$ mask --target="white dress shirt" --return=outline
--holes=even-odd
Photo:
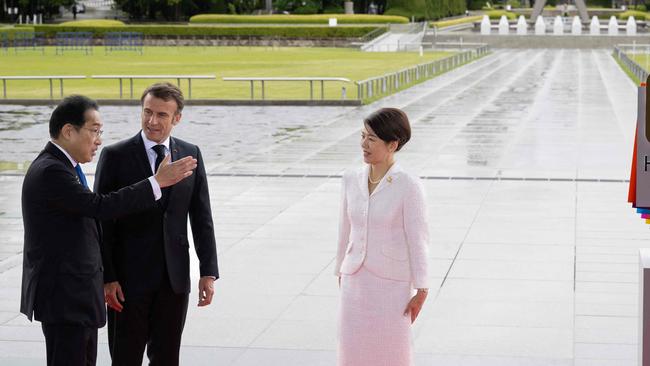
[[[153,148],[154,146],[159,145],[163,145],[165,148],[165,156],[169,155],[170,151],[170,138],[169,136],[160,144],[156,142],[149,140],[146,136],[142,130],[141,132],[141,137],[143,140],[144,145],[152,172],[155,173],[155,162],[157,158],[157,154]]]
[[[150,167],[151,167],[151,172],[155,174],[156,169],[155,162],[157,158],[157,155],[153,147],[159,144],[154,141],[148,139],[144,133],[144,131],[141,131],[141,137],[143,141],[144,145],[145,151],[147,155]],[[165,156],[170,155],[170,138],[169,136],[159,145],[163,145],[165,148]],[[161,189],[158,186],[158,191],[162,197]]]
[[[388,171],[373,192],[369,195],[368,184],[369,165],[356,171],[346,171],[343,177],[338,246],[335,270],[335,275],[353,274],[363,266],[375,275],[387,279],[410,282],[413,288],[428,288],[428,242],[429,238],[424,193],[419,177],[405,173],[396,162]]]
[[[160,187],[157,181],[154,177],[155,176],[152,176],[148,178],[148,179],[152,187],[153,192],[155,200],[159,200],[162,196],[162,192]],[[76,160],[72,158],[70,154],[64,149],[53,141],[51,141],[53,145],[63,152],[65,156],[69,159],[74,169],[79,164]],[[89,186],[88,188],[92,190]]]
[[[64,153],[64,154],[69,160],[75,169],[78,164],[78,162],[69,155],[69,153],[64,149],[53,141],[51,141],[53,145],[55,145],[58,149]]]

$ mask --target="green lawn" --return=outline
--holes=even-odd
[[[646,54],[636,54],[632,55],[628,55],[641,66],[646,69],[646,71],[650,70],[650,55]],[[640,48],[642,47],[638,47],[642,50],[646,49],[644,48],[646,47]]]
[[[212,74],[217,76],[217,80],[196,80],[192,82],[192,98],[245,99],[250,98],[250,85],[244,82],[223,82],[221,77],[343,77],[355,81],[395,71],[410,66],[446,57],[453,53],[436,52],[426,53],[421,57],[416,53],[366,53],[354,49],[322,48],[222,47],[146,47],[143,55],[125,51],[105,55],[103,47],[94,47],[94,55],[85,55],[79,51],[68,52],[64,55],[56,56],[54,47],[48,47],[44,56],[34,51],[20,51],[17,55],[12,48],[5,52],[0,51],[0,75],[89,75],[110,74],[139,75],[182,74]],[[119,98],[118,80],[100,80],[84,79],[64,81],[65,94],[84,94],[94,98]],[[35,81],[7,81],[7,98],[49,98],[49,84],[47,80]],[[266,99],[309,99],[309,87],[307,82],[278,82],[266,84]],[[348,99],[356,98],[356,85],[337,82],[326,84],[325,99],[340,99],[342,86],[346,86]],[[155,81],[151,80],[139,80],[134,82],[134,92],[136,99],[145,87]],[[315,88],[315,98],[320,98],[320,87]],[[58,84],[55,84],[55,97],[58,97]],[[123,87],[128,94],[128,81]],[[187,85],[184,81],[181,88],[186,89]]]

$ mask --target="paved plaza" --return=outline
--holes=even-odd
[[[212,306],[196,308],[197,292],[192,292],[182,351],[182,365],[283,366],[335,366],[336,324],[338,290],[333,272],[338,216],[340,177],[344,170],[362,164],[359,143],[362,118],[382,105],[404,108],[413,123],[413,140],[396,156],[401,165],[423,177],[430,217],[432,290],[414,329],[416,366],[607,366],[634,366],[637,358],[638,248],[650,247],[648,228],[626,201],[636,113],[636,88],[606,50],[500,50],[485,58],[369,106],[353,108],[259,107],[189,107],[175,135],[200,144],[207,162],[221,273]],[[0,117],[25,121],[0,130],[3,147],[0,166],[7,166],[0,175],[0,365],[44,365],[45,345],[39,323],[30,323],[18,312],[22,256],[22,225],[20,205],[21,167],[45,144],[50,107],[15,107],[0,109]],[[133,107],[103,108],[107,144],[137,133],[138,109]],[[105,328],[100,330],[99,365],[109,365]],[[193,287],[198,277],[197,263],[192,263]],[[118,117],[127,110],[130,120]],[[83,168],[92,173],[93,164]]]

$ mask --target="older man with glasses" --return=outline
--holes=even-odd
[[[97,349],[97,330],[106,323],[103,288],[103,269],[100,252],[100,227],[98,219],[116,218],[155,206],[162,196],[161,189],[168,187],[191,175],[197,164],[196,159],[188,157],[169,164],[169,158],[162,162],[157,172],[115,192],[94,193],[89,189],[81,164],[91,162],[101,144],[102,123],[96,102],[84,96],[71,96],[63,100],[53,111],[49,124],[51,140],[31,164],[25,176],[22,189],[22,206],[25,237],[23,255],[21,310],[31,321],[32,317],[41,322],[46,344],[47,364],[51,366],[95,366]]]

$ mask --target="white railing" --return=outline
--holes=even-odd
[[[255,82],[259,83],[261,91],[261,100],[265,100],[265,84],[271,82],[309,82],[310,88],[310,100],[314,100],[314,82],[320,82],[321,100],[325,100],[325,93],[324,82],[339,82],[348,83],[352,81],[350,79],[338,77],[223,77],[222,81],[229,81],[250,82],[250,96],[251,100],[255,100]],[[344,94],[341,99],[345,99]]]
[[[388,95],[396,92],[408,86],[430,78],[440,73],[450,70],[463,64],[487,54],[489,50],[487,45],[483,44],[473,50],[465,51],[446,58],[427,63],[421,64],[394,72],[356,82],[357,86],[357,97],[360,101]]]
[[[119,79],[119,91],[120,99],[123,99],[123,80],[129,80],[130,91],[129,98],[133,100],[133,80],[142,79],[173,80],[174,78],[177,82],[177,85],[180,87],[181,80],[188,80],[188,99],[192,99],[192,80],[197,79],[215,79],[215,75],[91,75],[92,79]]]
[[[67,75],[65,76],[0,76],[3,86],[3,98],[7,100],[7,81],[12,80],[49,80],[49,85],[50,99],[53,99],[53,85],[55,79],[59,81],[60,96],[63,97],[64,91],[63,81],[70,79],[85,79],[85,76],[75,75]]]
[[[613,55],[641,82],[645,82],[649,75],[647,70],[649,66],[648,61],[650,61],[650,44],[622,44],[614,47]],[[638,54],[642,53],[646,55],[646,63],[645,67],[641,66],[627,54]]]

